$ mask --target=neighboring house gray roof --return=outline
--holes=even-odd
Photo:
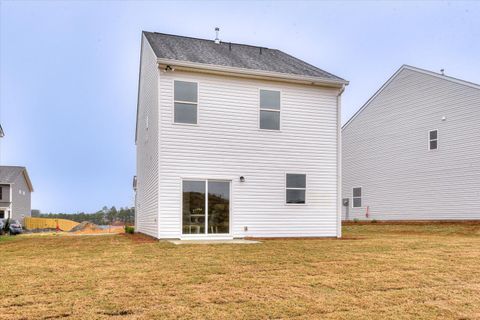
[[[460,84],[468,86],[473,88],[480,89],[480,84],[478,84],[456,78],[437,73],[431,71],[416,67],[404,64],[382,85],[372,97],[370,97],[368,101],[359,109],[357,111],[342,127],[342,130],[346,128],[349,124],[353,122],[356,117],[366,108],[367,108],[370,103],[387,87],[393,79],[395,79],[402,70],[406,69],[414,71],[432,76],[438,78]]]
[[[33,192],[33,187],[27,172],[26,168],[21,166],[0,166],[0,184],[10,184],[14,183],[14,182],[21,173],[24,177],[28,186],[29,186],[30,191]]]
[[[157,58],[190,62],[222,66],[264,71],[312,77],[316,77],[332,81],[346,82],[344,79],[327,72],[285,53],[280,50],[235,43],[223,42],[217,44],[212,40],[201,39],[160,33],[147,32],[143,31],[144,34],[154,51]]]

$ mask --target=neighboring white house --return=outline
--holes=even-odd
[[[142,36],[136,135],[137,157],[137,175],[133,182],[136,193],[136,230],[157,238],[178,238],[187,239],[261,237],[336,237],[341,235],[340,168],[339,146],[340,130],[340,96],[348,82],[342,79],[277,50],[260,47],[157,33],[143,32]]]
[[[402,66],[383,86],[342,128],[343,182],[343,202],[348,205],[343,207],[343,219],[409,220],[461,220],[480,219],[480,85],[409,66]]]
[[[6,219],[8,218],[23,221],[23,217],[31,217],[31,192],[33,192],[33,187],[27,171],[25,167],[15,166],[0,166],[0,219]]]

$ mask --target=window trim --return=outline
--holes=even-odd
[[[428,151],[435,151],[439,149],[439,131],[438,129],[428,130],[428,143],[427,145]],[[430,133],[436,131],[436,135],[437,133],[436,139],[431,139],[430,137]],[[433,141],[436,141],[437,145],[435,149],[431,149],[431,145],[429,144]]]
[[[267,87],[259,87],[257,96],[258,98],[258,130],[270,132],[281,132],[282,126],[282,112],[281,112],[283,108],[282,102],[282,98],[283,94],[281,90],[277,88]],[[261,93],[262,89],[264,91],[272,91],[279,92],[280,98],[279,109],[275,109],[263,108],[261,106]],[[279,129],[269,129],[261,128],[261,111],[265,111],[278,112],[279,114]]]
[[[285,172],[284,177],[284,205],[287,206],[304,206],[308,204],[308,176],[306,172]],[[290,175],[288,174],[297,175],[305,175],[305,188],[288,188],[287,185],[287,175]],[[288,203],[287,200],[287,190],[304,190],[305,192],[305,199],[304,203]]]
[[[363,186],[355,186],[357,187],[352,187],[352,193],[351,204],[352,208],[363,208]],[[355,197],[354,194],[353,190],[358,188],[360,188],[361,192],[361,196],[359,197]],[[360,198],[361,202],[361,206],[354,206],[354,199],[358,199],[356,198]]]
[[[200,124],[200,85],[199,81],[193,79],[183,78],[176,78],[172,80],[172,124],[176,125],[197,126]],[[175,81],[188,82],[197,84],[197,102],[195,103],[188,101],[179,100],[175,100]],[[175,103],[180,103],[184,104],[195,105],[197,109],[196,123],[191,123],[175,122]]]

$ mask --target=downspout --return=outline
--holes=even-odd
[[[157,130],[156,134],[157,144],[157,182],[157,211],[156,215],[157,231],[157,238],[160,239],[161,235],[161,217],[160,213],[161,207],[160,186],[161,178],[161,165],[163,152],[161,152],[161,127],[162,129],[161,122],[160,102],[161,84],[161,80],[162,72],[160,71],[158,62],[156,63],[157,87],[156,101],[157,115]]]
[[[342,150],[341,127],[341,96],[345,89],[345,85],[343,85],[339,92],[337,96],[337,238],[342,238]]]
[[[8,218],[12,219],[13,217],[13,195],[12,184],[10,184],[9,187],[9,202],[10,200],[9,207],[9,211],[7,215],[7,219]]]

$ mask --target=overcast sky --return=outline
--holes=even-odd
[[[350,81],[344,94],[342,115],[344,123],[403,63],[438,72],[441,68],[449,75],[480,84],[480,3],[476,2],[250,2],[101,2],[40,2],[1,1],[0,34],[0,122],[6,134],[0,145],[0,164],[27,166],[35,189],[31,206],[46,212],[96,211],[104,205],[128,206],[133,204],[131,181],[135,171],[134,134],[141,30],[153,31],[214,39],[214,27],[219,26],[221,40],[277,48]]]

